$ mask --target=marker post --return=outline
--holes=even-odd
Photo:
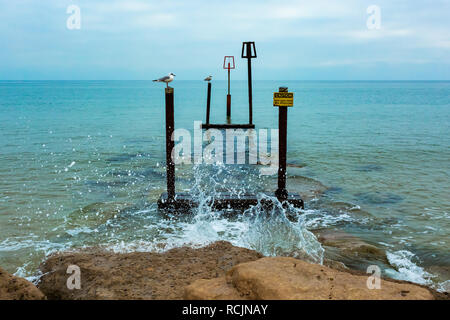
[[[279,131],[279,157],[278,180],[278,189],[274,192],[279,201],[284,201],[288,199],[288,193],[286,187],[286,168],[287,146],[287,117],[288,107],[293,107],[293,93],[289,93],[287,87],[280,87],[278,93],[274,93],[274,106],[277,106],[279,109],[279,119],[278,123]]]
[[[167,87],[165,90],[165,103],[166,137],[166,161],[167,183],[167,188],[168,202],[174,202],[175,198],[175,166],[174,162],[172,158],[172,151],[174,148],[174,140],[173,142],[172,137],[174,130],[174,89],[171,87]]]
[[[257,57],[255,45],[255,42],[243,42],[242,47],[241,58],[247,58],[248,70],[248,86],[249,108],[249,124],[253,124],[252,111],[252,72],[251,59],[252,59]]]
[[[210,122],[210,112],[211,94],[211,84],[212,83],[208,82],[207,93],[207,105],[206,120],[206,124],[209,124]]]

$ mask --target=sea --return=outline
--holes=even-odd
[[[287,191],[301,194],[305,201],[305,209],[285,208],[278,204],[269,209],[261,205],[240,212],[216,211],[209,204],[221,191],[257,194],[259,198],[269,197],[277,188],[277,175],[261,174],[261,166],[246,159],[245,163],[184,163],[176,166],[176,190],[189,193],[199,204],[188,213],[161,212],[157,206],[158,198],[166,189],[164,84],[147,81],[0,81],[0,266],[10,272],[36,282],[39,278],[39,264],[54,252],[97,246],[116,252],[147,251],[162,251],[181,246],[199,247],[220,240],[259,251],[265,255],[293,256],[317,263],[333,260],[343,262],[346,266],[364,271],[371,265],[379,266],[383,275],[426,285],[440,291],[450,291],[450,81],[253,81],[253,121],[257,132],[278,128],[278,108],[272,105],[273,92],[284,86],[294,93],[294,106],[288,108]],[[175,81],[170,84],[174,88],[175,128],[194,132],[194,121],[205,121],[207,87],[205,81]],[[382,258],[347,250],[337,250],[318,241],[319,234],[325,231],[350,237],[382,251]],[[248,90],[246,81],[232,81],[232,123],[248,123]],[[226,123],[227,81],[212,81],[211,123]]]

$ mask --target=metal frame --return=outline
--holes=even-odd
[[[257,56],[255,42],[243,42],[242,47],[241,58],[248,58],[248,83],[249,105],[249,120],[248,124],[231,124],[231,105],[230,82],[230,69],[235,69],[235,65],[234,56],[225,56],[224,59],[223,68],[228,70],[228,79],[227,108],[227,124],[210,124],[209,120],[210,118],[210,100],[207,100],[206,123],[202,124],[201,127],[203,129],[211,129],[209,128],[224,129],[233,128],[237,129],[239,128],[254,129],[253,119],[252,92],[252,80],[251,63],[251,59],[256,58]],[[231,59],[233,63],[233,67],[229,61],[227,65],[227,59]],[[210,90],[208,87],[208,99],[210,99]]]
[[[223,69],[235,69],[235,63],[234,56],[225,56],[224,58]],[[232,61],[232,67],[230,62],[229,61],[227,65],[227,59],[233,60]]]
[[[174,141],[171,139],[174,131],[174,89],[170,87],[165,89],[165,96],[166,140],[166,159],[167,181],[167,192],[162,194],[158,201],[158,209],[170,210],[181,213],[190,212],[190,209],[196,205],[192,198],[188,193],[175,193],[175,165],[172,158],[172,151],[174,147]],[[298,194],[288,194],[286,187],[286,178],[287,126],[287,107],[279,107],[279,157],[278,182],[278,187],[274,195],[285,205],[289,204],[299,208],[304,208],[304,203]],[[259,200],[255,194],[238,195],[229,193],[222,193],[219,198],[217,196],[211,204],[212,207],[219,210],[234,209],[243,210],[257,204]],[[286,92],[287,88],[281,87],[279,92]],[[273,205],[269,201],[265,201],[264,205]]]

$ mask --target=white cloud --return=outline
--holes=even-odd
[[[80,5],[88,10],[96,11],[98,14],[105,13],[103,14],[112,13],[139,12],[144,12],[156,10],[158,8],[157,3],[149,1],[129,0],[124,1],[122,0],[113,0],[97,2],[90,0],[92,1],[80,3]]]
[[[133,21],[133,25],[140,27],[149,28],[147,27],[154,28],[175,28],[180,26],[176,19],[176,15],[167,13],[156,13],[154,14],[140,15],[136,17]]]
[[[68,60],[83,65],[101,66],[106,70],[120,66],[125,70],[137,70],[159,68],[170,61],[170,66],[199,69],[207,64],[214,65],[225,54],[240,54],[239,49],[242,41],[256,41],[260,56],[255,63],[263,62],[266,70],[292,70],[297,67],[306,68],[315,67],[321,70],[334,66],[375,66],[379,63],[408,63],[412,65],[425,64],[449,63],[449,52],[450,46],[448,13],[450,1],[435,0],[432,5],[418,0],[402,1],[378,0],[374,2],[355,0],[288,0],[282,1],[249,0],[245,1],[231,0],[187,1],[173,0],[50,0],[39,3],[33,0],[0,0],[0,37],[6,45],[0,51],[3,61],[33,66],[35,63],[48,60],[50,64],[66,64]],[[80,5],[82,17],[82,29],[77,33],[69,33],[65,27],[66,7],[73,3]],[[368,30],[366,24],[368,16],[366,9],[371,3],[381,7],[381,30]],[[186,55],[190,58],[189,66],[185,63]],[[172,41],[166,41],[169,34]]]
[[[359,59],[347,59],[327,60],[321,61],[314,66],[321,67],[326,67],[349,66],[374,66],[381,63],[392,64],[426,64],[432,62],[432,60],[422,59],[417,59],[401,58],[403,59],[388,57],[380,58],[376,57],[375,58]]]
[[[409,29],[393,29],[383,28],[379,30],[360,29],[362,30],[353,30],[342,34],[342,36],[351,38],[356,39],[379,39],[395,37],[402,37],[414,35],[413,30]]]

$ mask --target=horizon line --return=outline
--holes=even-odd
[[[417,79],[413,80],[399,79],[376,79],[378,80],[370,79],[351,79],[353,80],[345,79],[322,79],[318,80],[306,79],[253,79],[253,81],[294,81],[317,82],[422,82],[426,81],[433,82],[450,82],[450,79]],[[152,79],[0,79],[0,81],[5,82],[26,82],[49,81],[67,81],[65,82],[74,81],[133,81],[152,82]],[[200,81],[204,82],[204,79],[177,79],[176,82],[185,81]],[[231,81],[249,81],[246,79],[234,79]],[[217,80],[211,80],[214,81],[228,81],[225,79],[219,79]]]

